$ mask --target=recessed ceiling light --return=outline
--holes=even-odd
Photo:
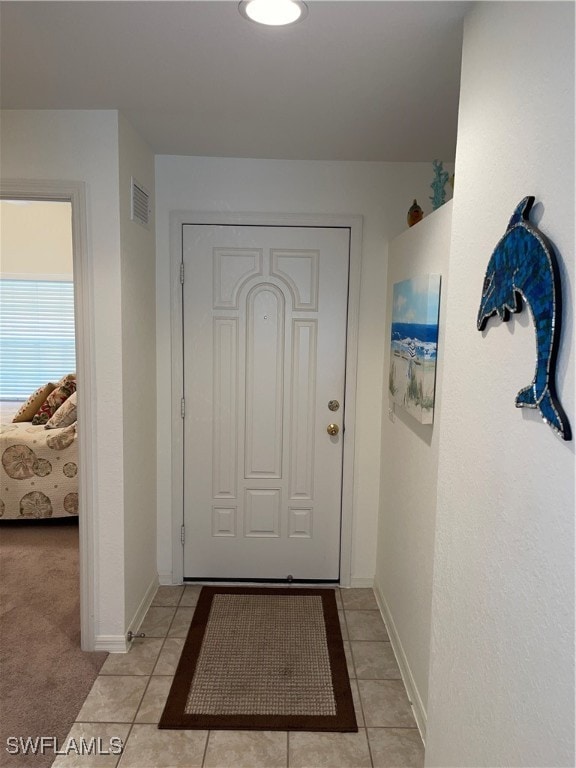
[[[308,14],[308,9],[305,3],[300,0],[242,0],[239,4],[239,10],[242,16],[253,22],[273,26],[282,26],[292,24],[302,20]]]

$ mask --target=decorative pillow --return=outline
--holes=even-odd
[[[64,386],[69,383],[73,383],[76,389],[76,373],[69,373],[61,378],[57,383],[56,386]]]
[[[46,424],[60,406],[70,397],[72,393],[76,391],[76,380],[69,379],[65,384],[58,384],[55,389],[51,392],[42,404],[32,419],[32,425],[42,425]]]
[[[45,425],[45,429],[52,429],[66,427],[77,421],[77,392],[75,391],[68,397],[60,407],[56,410],[54,414]]]
[[[57,385],[51,382],[38,388],[19,409],[11,421],[14,423],[31,421],[33,417],[46,399],[56,387]]]

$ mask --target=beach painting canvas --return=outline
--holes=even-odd
[[[393,284],[393,298],[389,382],[389,393],[394,402],[403,408],[420,422],[426,424],[433,424],[434,410],[436,366],[441,275],[427,274]]]

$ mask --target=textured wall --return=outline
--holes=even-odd
[[[438,461],[439,428],[442,421],[442,391],[446,297],[449,280],[448,267],[450,247],[452,206],[449,202],[392,241],[389,247],[387,308],[387,333],[391,323],[393,283],[416,276],[431,273],[442,275],[441,302],[434,425],[422,425],[400,407],[395,405],[393,421],[388,418],[392,404],[388,391],[389,353],[389,335],[385,344],[383,413],[382,418],[382,468],[375,589],[386,615],[395,650],[401,664],[421,732],[425,733],[428,690],[430,633]]]
[[[574,442],[565,443],[556,436],[536,412],[514,408],[515,393],[532,380],[535,362],[534,329],[526,311],[504,324],[493,318],[484,334],[476,331],[476,319],[487,262],[517,203],[529,193],[541,202],[536,218],[541,229],[553,240],[562,258],[565,302],[564,329],[557,380],[559,393],[574,429],[576,422],[574,403],[574,5],[570,3],[476,3],[465,23],[451,258],[447,300],[446,341],[440,446],[426,766],[493,766],[574,766]]]
[[[156,577],[156,425],[154,417],[156,398],[155,293],[154,154],[123,116],[119,114],[119,172],[121,252],[123,403],[124,434],[123,449],[124,477],[125,619],[129,626],[147,590]],[[131,180],[132,176],[149,191],[151,198],[151,221],[148,229],[131,219]]]

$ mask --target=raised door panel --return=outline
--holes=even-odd
[[[246,354],[245,425],[245,478],[280,478],[282,474],[283,446],[283,408],[285,367],[284,362],[284,315],[285,303],[283,293],[274,286],[264,283],[253,288],[248,295],[246,305],[246,331],[245,350]]]

